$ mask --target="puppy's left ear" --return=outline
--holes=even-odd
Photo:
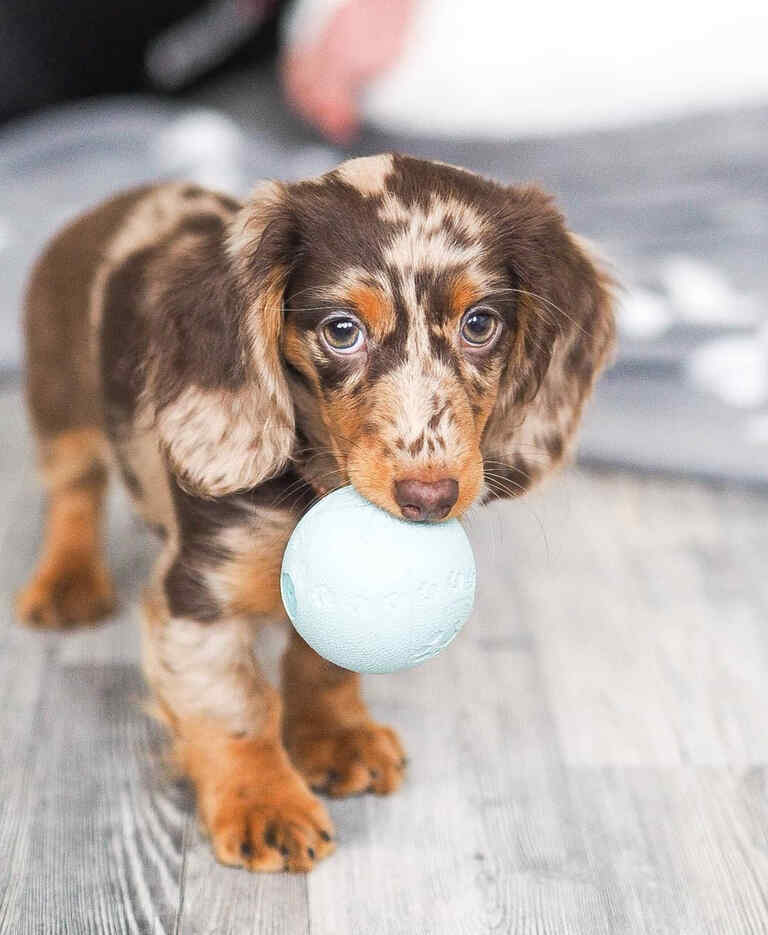
[[[519,495],[561,462],[574,442],[584,404],[612,349],[615,337],[613,282],[582,242],[569,232],[550,198],[535,188],[511,189],[503,235],[504,252],[516,289],[516,323],[511,352],[501,379],[499,394],[484,431],[482,446],[489,499]]]
[[[275,182],[263,182],[222,232],[191,229],[179,242],[166,275],[159,277],[165,289],[160,301],[165,313],[159,318],[153,344],[155,355],[148,383],[150,409],[168,464],[182,487],[199,496],[217,497],[255,486],[277,473],[289,459],[294,442],[294,411],[279,347],[284,315],[283,294],[300,251],[297,220],[290,204],[290,188]]]

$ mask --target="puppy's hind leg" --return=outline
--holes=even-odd
[[[121,196],[71,223],[50,242],[31,272],[25,301],[26,371],[26,394],[30,417],[35,432],[48,499],[46,531],[40,561],[30,581],[17,598],[18,615],[30,625],[55,629],[98,619],[112,608],[112,587],[101,557],[100,518],[107,479],[108,444],[103,431],[104,417],[99,361],[90,311],[93,279],[104,258],[105,244],[142,194],[135,192]]]
[[[102,559],[101,530],[101,515],[108,478],[106,454],[108,442],[97,428],[83,428],[63,432],[55,437],[41,441],[43,475],[48,497],[46,525],[43,544],[38,564],[30,580],[17,597],[17,612],[23,622],[36,628],[61,629],[96,620],[110,613],[114,605],[113,590],[109,574]]]

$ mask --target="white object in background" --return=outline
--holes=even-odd
[[[621,298],[618,309],[618,322],[621,333],[629,338],[637,340],[654,340],[666,332],[675,320],[667,302],[663,296],[641,288],[634,288]]]
[[[180,177],[226,192],[242,193],[254,180],[245,178],[243,172],[245,137],[235,122],[219,112],[202,108],[188,111],[173,121],[167,128],[163,129],[151,144],[151,155],[161,170],[173,176]]]
[[[688,362],[688,371],[691,378],[699,387],[718,397],[725,403],[742,408],[752,408],[768,403],[768,326],[753,336],[725,337],[705,343],[692,353]]]
[[[760,319],[753,300],[749,296],[734,289],[720,270],[693,257],[682,255],[669,256],[662,264],[660,273],[670,301],[684,321],[707,326],[740,327],[757,323]]]
[[[422,134],[507,137],[622,125],[726,105],[761,102],[768,98],[768,57],[764,49],[768,30],[768,4],[763,0],[733,0],[726,4],[657,0],[632,5],[599,0],[576,3],[520,3],[504,0],[417,0],[402,56],[395,66],[372,82],[364,95],[363,118],[387,130]],[[349,0],[297,0],[285,26],[287,41],[309,41],[324,26],[333,11]]]
[[[281,589],[283,604],[297,631],[316,652],[337,665],[357,672],[390,672],[420,664],[440,652],[454,638],[471,613],[474,602],[476,573],[474,558],[465,530],[457,520],[435,523],[414,523],[399,519],[373,505],[349,486],[328,494],[300,520],[286,547],[282,566]]]

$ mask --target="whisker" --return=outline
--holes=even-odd
[[[527,479],[531,479],[530,475],[522,468],[507,465],[503,466],[506,472],[509,472]],[[507,477],[507,474],[502,472],[497,469],[490,468],[487,472],[489,475],[498,477],[502,479],[512,479]]]
[[[274,502],[275,507],[279,506],[294,494],[300,493],[303,486],[310,486],[308,482],[303,476],[299,476],[296,480],[292,481],[288,486]],[[338,468],[334,471],[329,470],[318,476],[321,477],[335,473],[341,473]]]
[[[528,290],[517,288],[496,289],[496,293],[516,293],[540,300],[546,304],[564,317],[586,336],[590,338],[591,334],[587,330],[568,313],[555,303],[546,297]]]
[[[502,492],[505,497],[516,497],[526,492],[527,488],[520,484],[510,479],[492,476],[486,476],[485,480],[492,489],[496,492]]]
[[[538,527],[544,542],[547,562],[551,562],[551,550],[549,540],[544,522],[539,514],[527,499],[522,499],[516,494],[505,489],[497,477],[486,478],[487,485],[491,491],[502,497],[512,497],[521,502],[533,517]],[[516,487],[521,487],[513,481],[505,479],[506,482],[512,484]],[[522,488],[523,492],[526,490]]]
[[[315,504],[319,502],[327,496],[346,485],[342,483],[328,490],[321,494],[316,494],[305,508],[301,515],[303,517]]]
[[[525,461],[529,466],[540,467],[549,467],[551,463],[551,459],[542,451],[534,451],[525,453]],[[485,460],[483,465],[491,469],[500,468],[506,471],[510,471],[516,474],[525,475],[526,473],[524,468],[517,465],[513,465],[502,462],[494,462]]]
[[[281,494],[272,504],[274,508],[278,508],[290,498],[295,495],[298,496],[302,491],[302,487],[307,483],[302,477],[299,480],[295,481],[287,488]]]
[[[316,287],[312,286],[309,286],[294,293],[289,297],[284,300],[286,304],[291,301],[295,298],[308,292],[312,291]]]
[[[335,454],[330,448],[322,449],[316,449],[304,448],[306,449],[301,449],[296,452],[297,457],[302,456],[306,452],[312,451],[315,452],[307,458],[300,457],[303,464],[307,464],[319,457],[325,456],[329,456],[335,459]]]

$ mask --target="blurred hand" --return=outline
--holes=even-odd
[[[350,141],[359,130],[358,96],[366,82],[392,65],[400,54],[416,0],[346,0],[332,15],[312,40],[285,50],[281,66],[284,88],[288,100],[306,120],[332,141],[342,143]]]

